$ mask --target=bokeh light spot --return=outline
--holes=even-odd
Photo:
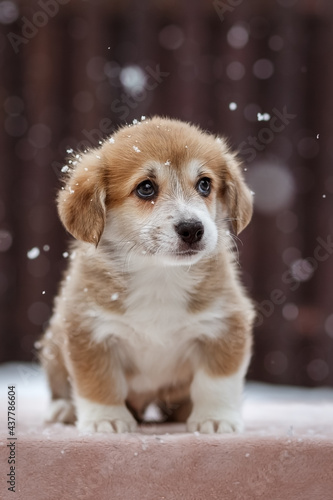
[[[17,6],[14,2],[7,0],[0,2],[0,23],[3,24],[10,24],[16,21],[19,15],[19,11]]]
[[[243,64],[237,61],[234,61],[229,64],[228,65],[226,69],[227,76],[232,80],[237,81],[241,79],[242,79],[245,74],[245,68]]]
[[[293,321],[294,320],[298,317],[299,311],[298,307],[293,303],[288,303],[284,305],[282,309],[282,314],[285,319],[289,321]]]
[[[247,44],[249,37],[248,31],[244,26],[240,25],[235,25],[228,31],[227,36],[227,40],[230,46],[234,48],[239,49],[243,48]]]
[[[13,239],[12,241],[12,236],[10,232],[6,230],[0,230],[0,252],[5,252],[10,249]]]
[[[120,80],[123,86],[127,91],[133,95],[143,90],[145,86],[146,82],[146,76],[143,70],[139,66],[135,65],[131,65],[123,68],[120,72]]]
[[[306,259],[299,259],[292,263],[291,268],[291,273],[293,277],[296,281],[302,282],[307,281],[311,278],[314,272],[314,268],[310,262]]]
[[[174,25],[168,25],[161,30],[158,36],[159,42],[164,49],[171,50],[176,50],[181,47],[184,41],[184,35],[182,30],[178,26]]]
[[[271,77],[273,75],[274,71],[274,67],[272,62],[267,59],[259,59],[254,63],[253,68],[253,72],[256,77],[260,79],[267,79]]]
[[[254,200],[254,204],[257,210],[265,214],[273,214],[289,207],[294,197],[295,191],[295,187],[294,180],[291,173],[285,166],[266,163],[259,163],[252,166],[248,173],[248,182],[251,188],[255,193]]]

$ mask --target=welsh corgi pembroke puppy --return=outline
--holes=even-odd
[[[52,398],[48,421],[75,422],[79,430],[115,433],[134,431],[149,404],[156,402],[170,421],[186,421],[188,432],[227,433],[242,430],[241,405],[243,383],[250,358],[254,309],[239,280],[231,230],[238,235],[249,223],[252,213],[252,196],[243,179],[238,161],[222,139],[209,134],[190,124],[166,118],[154,117],[121,128],[96,149],[71,157],[65,182],[58,195],[58,211],[63,224],[76,240],[71,249],[68,268],[55,301],[54,313],[41,342],[41,360],[48,377]]]

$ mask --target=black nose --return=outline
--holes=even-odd
[[[192,244],[200,241],[204,233],[204,229],[203,224],[199,221],[184,221],[175,226],[176,231],[181,238],[185,243]]]

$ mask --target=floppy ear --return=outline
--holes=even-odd
[[[96,158],[95,152],[91,152],[82,156],[82,161],[78,161],[75,169],[70,172],[65,185],[59,193],[57,201],[58,203],[58,212],[61,220],[66,229],[77,239],[98,245],[105,226],[106,212],[105,202],[106,194],[103,184],[102,169],[102,160]]]
[[[224,181],[222,191],[223,197],[227,207],[231,221],[233,230],[237,236],[247,225],[248,225],[251,219],[253,211],[253,200],[251,192],[245,183],[243,176],[242,176],[240,164],[233,154],[229,152],[225,155],[226,163],[224,174]]]

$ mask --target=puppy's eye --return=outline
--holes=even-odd
[[[156,194],[156,188],[155,188],[153,183],[149,180],[145,180],[139,184],[136,188],[136,193],[140,198],[144,199],[148,199],[153,198]]]
[[[199,194],[200,194],[203,196],[207,196],[210,194],[211,190],[211,181],[209,178],[205,177],[201,179],[200,179],[196,186],[196,188]]]

